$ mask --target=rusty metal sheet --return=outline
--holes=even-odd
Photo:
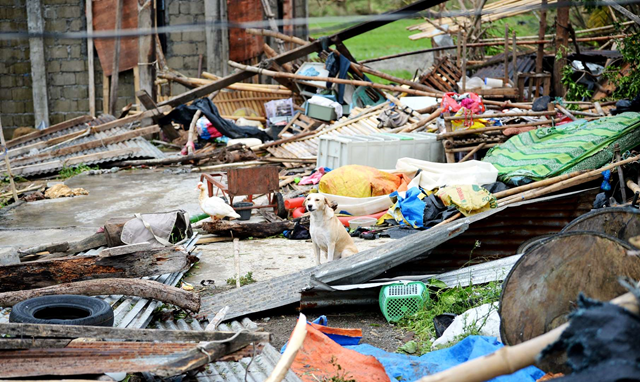
[[[567,225],[561,232],[588,231],[600,232],[620,239],[626,241],[633,237],[640,235],[640,210],[632,207],[613,207],[595,210],[579,217]]]
[[[450,271],[467,266],[510,256],[516,254],[520,245],[535,237],[558,233],[574,219],[590,211],[592,207],[592,202],[598,190],[594,189],[551,199],[536,200],[517,205],[511,205],[507,208],[484,218],[473,222],[467,231],[432,250],[430,254],[426,254],[390,270],[387,277],[402,276],[431,273],[436,274]],[[476,248],[476,242],[481,246]]]
[[[250,35],[243,28],[229,28],[229,59],[233,61],[240,62],[246,61],[259,56],[263,51],[264,40],[262,36]],[[227,8],[228,22],[233,23],[255,22],[263,20],[263,10],[261,0],[227,0]]]
[[[532,248],[520,258],[507,277],[503,285],[499,311],[501,319],[501,337],[504,345],[516,345],[554,329],[567,321],[567,314],[575,308],[576,300],[580,292],[591,298],[607,301],[627,292],[617,281],[619,276],[628,276],[636,279],[640,278],[640,257],[627,255],[630,245],[620,240],[600,233],[590,232],[572,232],[559,234],[545,242]]]
[[[279,171],[278,167],[272,166],[259,166],[261,167],[237,168],[227,170],[228,186],[228,192],[231,196],[265,194],[279,191]]]
[[[27,377],[45,375],[68,375],[93,374],[111,372],[139,372],[165,370],[170,374],[176,372],[176,375],[187,363],[207,356],[200,352],[194,352],[196,344],[180,343],[146,343],[124,342],[72,342],[67,348],[59,349],[36,349],[12,351],[0,351],[0,378]]]
[[[94,31],[106,31],[115,29],[115,24],[116,0],[93,0],[93,27]],[[120,39],[121,46],[120,51],[119,72],[132,69],[138,65],[138,38],[134,36],[132,37],[124,37]],[[113,59],[115,44],[115,39],[95,39],[94,42],[99,58],[102,69],[105,75],[111,76],[113,69]],[[138,4],[137,0],[123,0],[122,19],[122,29],[136,29],[138,26]]]

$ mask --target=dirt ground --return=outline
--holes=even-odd
[[[353,311],[324,313],[328,321],[328,326],[343,328],[361,328],[364,334],[360,343],[366,343],[390,352],[394,352],[403,344],[412,339],[412,333],[403,331],[402,329],[395,327],[387,322],[380,311],[372,306],[370,310]],[[272,344],[276,349],[280,349],[288,340],[295,325],[299,315],[280,315],[267,317],[253,320],[265,331],[273,334]],[[307,312],[307,317],[309,321],[314,320],[320,316],[323,312]]]

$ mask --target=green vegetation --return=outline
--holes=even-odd
[[[59,177],[62,179],[67,179],[79,174],[80,174],[86,171],[93,170],[97,170],[100,168],[97,166],[91,167],[86,165],[83,163],[75,167],[66,167],[66,166],[61,169],[59,173]]]
[[[591,99],[593,95],[593,90],[589,90],[586,85],[578,83],[573,80],[574,68],[570,65],[566,65],[563,69],[561,82],[565,87],[566,91],[564,99],[568,101],[582,101]],[[566,108],[573,109],[578,109],[578,105],[574,104],[569,104]]]
[[[326,378],[326,377],[321,380],[324,382],[358,382],[350,376],[347,371],[342,368],[342,366],[337,363],[337,359],[333,355],[330,362],[336,370],[336,374],[330,378]]]
[[[616,84],[616,88],[612,95],[613,99],[634,99],[640,92],[640,31],[634,34],[622,39],[617,42],[620,49],[624,62],[630,65],[629,72],[624,75],[618,67],[610,68],[605,74],[608,78]]]
[[[241,276],[240,279],[240,285],[243,286],[251,284],[257,282],[257,280],[253,279],[252,274],[252,272],[248,272],[245,276]],[[233,277],[232,278],[228,278],[226,281],[227,284],[231,286],[235,286],[236,284],[236,279],[237,278]]]
[[[416,353],[420,355],[430,351],[432,342],[436,335],[433,319],[440,314],[447,313],[461,314],[470,309],[489,303],[493,303],[499,300],[502,282],[491,282],[484,285],[470,285],[466,287],[459,287],[448,289],[441,289],[432,296],[425,309],[403,320],[399,324],[403,329],[414,332],[416,337],[416,341],[410,341],[398,350],[404,352],[412,354]],[[455,340],[459,341],[470,335],[477,335],[485,322],[467,322],[465,334]],[[430,285],[434,286],[447,287],[441,281],[431,280]]]

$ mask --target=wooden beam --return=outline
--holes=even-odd
[[[139,90],[145,90],[152,100],[155,100],[154,84],[155,82],[155,65],[153,64],[155,53],[155,43],[153,34],[145,36],[140,36],[138,40],[138,53],[139,51],[137,72],[138,72],[136,95]],[[154,17],[155,13],[153,0],[142,0],[138,2],[138,28],[143,29],[151,29],[155,26],[154,21]],[[137,99],[138,110],[147,110]]]
[[[177,306],[197,313],[200,308],[200,296],[196,293],[190,292],[155,281],[140,279],[130,279],[116,278],[114,279],[88,280],[62,284],[41,288],[19,291],[0,293],[0,306],[5,307],[13,306],[22,301],[36,297],[52,295],[78,295],[89,296],[112,295],[120,295],[141,297],[147,299],[152,299]]]
[[[556,50],[556,59],[554,62],[553,76],[555,96],[558,97],[563,97],[565,93],[563,84],[561,83],[563,69],[567,62],[567,52],[569,40],[569,17],[570,5],[567,0],[559,0],[558,5],[556,21],[556,42],[555,46]]]
[[[8,155],[7,156],[6,151],[3,156],[6,167],[6,171],[9,179],[10,187],[15,203],[18,203],[19,200],[12,173]],[[0,141],[1,147],[6,147],[3,129],[0,120]]]
[[[205,12],[205,21],[209,24],[205,31],[205,35],[207,54],[207,70],[219,76],[226,76],[228,73],[228,68],[226,62],[229,58],[229,34],[227,28],[210,26],[214,23],[225,23],[228,21],[227,12],[227,2],[216,0],[204,0]],[[196,98],[206,95],[205,93]],[[208,93],[212,93],[216,89]]]
[[[156,114],[151,117],[153,122],[158,124],[162,130],[166,139],[173,140],[179,137],[179,134],[176,130],[171,123],[167,124],[160,123],[162,115]],[[136,93],[138,99],[147,111],[152,111],[157,110],[158,107],[155,103],[150,95],[147,91],[142,89]]]
[[[38,324],[8,323],[0,323],[0,333],[14,336],[43,337],[63,339],[88,338],[125,340],[130,341],[144,341],[148,342],[155,341],[163,342],[198,341],[219,341],[227,339],[237,334],[235,332],[219,331],[197,331],[175,330],[141,329],[117,328],[90,326],[64,325]],[[269,342],[272,334],[263,332],[241,332],[236,338],[250,342]]]
[[[106,75],[103,72],[103,87],[102,91],[103,101],[103,110],[102,108],[103,113],[108,114],[109,112],[109,108],[110,86],[110,77]]]
[[[117,116],[117,96],[120,64],[120,53],[121,43],[119,35],[115,39],[114,47],[113,68],[111,78],[111,84],[109,106],[109,113],[112,115]],[[114,32],[119,33],[122,27],[123,9],[123,0],[116,0],[115,17],[115,23]]]
[[[191,260],[187,252],[171,247],[137,252],[126,256],[108,257],[100,257],[96,255],[30,262],[4,266],[0,266],[0,292],[4,292],[44,287],[58,284],[92,279],[111,278],[134,278],[182,271],[190,265]]]
[[[43,38],[38,36],[29,38],[29,51],[31,70],[31,83],[33,99],[33,106],[36,126],[44,125],[45,127],[49,127],[49,116],[47,87],[45,57],[43,42]],[[42,13],[43,6],[41,0],[27,0],[26,4],[29,33],[34,33],[39,34],[44,32],[44,23]]]
[[[94,45],[93,38],[88,38],[87,41],[88,73],[88,85],[89,107],[89,112],[91,116],[95,117],[96,113],[95,95],[94,60]],[[93,33],[93,17],[92,6],[93,0],[86,0],[86,4],[85,7],[86,11],[87,31],[89,34]]]
[[[547,24],[547,13],[546,8],[547,4],[547,0],[541,0],[540,21],[540,25],[538,35],[538,40],[544,40],[545,36]],[[543,70],[544,45],[540,44],[538,47],[536,59],[536,73],[541,74]]]

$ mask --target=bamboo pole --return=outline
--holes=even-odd
[[[439,108],[432,113],[428,116],[420,120],[414,124],[412,124],[408,126],[399,128],[399,132],[411,132],[418,129],[419,128],[427,125],[432,121],[439,117],[445,109]],[[393,129],[391,132],[395,132]]]
[[[551,120],[540,121],[520,124],[515,124],[499,126],[491,126],[483,128],[476,129],[460,130],[454,131],[450,133],[442,133],[438,135],[438,140],[446,139],[446,138],[469,135],[495,131],[499,131],[504,130],[511,128],[518,128],[545,125],[556,123],[561,121],[561,119],[555,119]]]
[[[505,198],[505,197],[513,195],[536,188],[538,188],[554,184],[560,181],[562,181],[585,173],[589,170],[583,170],[561,175],[551,178],[535,182],[525,185],[502,191],[494,194],[497,199]]]
[[[279,382],[283,380],[292,364],[299,350],[302,346],[306,337],[307,331],[307,320],[305,315],[301,313],[297,323],[291,336],[291,338],[284,352],[277,363],[272,372],[266,380],[265,382]]]
[[[558,340],[570,323],[566,323],[540,336],[514,346],[506,346],[491,354],[468,361],[439,373],[421,378],[418,382],[483,382],[499,376],[513,373],[528,366],[534,365],[538,356],[544,348]],[[633,313],[638,314],[640,310],[635,296],[630,292],[611,300],[612,304],[621,306]]]
[[[491,118],[514,117],[520,117],[524,116],[537,117],[555,115],[558,113],[555,111],[535,112],[531,111],[529,112],[507,113],[500,113],[481,115],[483,114],[475,115],[474,114],[473,118]],[[448,117],[444,117],[445,121],[462,120],[467,119],[469,116],[452,116]]]
[[[559,181],[541,189],[528,191],[521,193],[517,199],[522,201],[545,195],[556,191],[562,189],[581,184],[599,178],[603,171],[614,169],[616,167],[640,160],[640,155],[620,161],[618,161],[598,169],[587,172],[570,178],[566,180]],[[512,201],[509,202],[502,205],[512,204]]]
[[[509,83],[508,62],[508,51],[509,53],[508,36],[509,28],[508,24],[505,24],[505,28],[504,49],[504,76],[505,84]]]
[[[305,45],[309,43],[302,39],[295,36],[291,36],[278,32],[270,30],[248,28],[244,30],[247,34],[264,36],[271,37],[299,45]]]
[[[474,148],[459,161],[459,163],[460,163],[464,162],[469,159],[477,152],[486,146],[486,143],[482,143],[480,144]]]
[[[445,152],[448,153],[452,153],[467,152],[470,150],[477,148],[477,146],[472,146],[468,147],[464,147],[450,148],[452,149],[445,148]],[[491,148],[499,145],[499,143],[489,143],[491,144],[482,143],[484,148]]]
[[[194,144],[196,133],[196,128],[197,122],[201,115],[202,115],[202,111],[201,110],[197,110],[190,124],[189,130],[188,133],[188,140],[186,145],[187,149],[187,155],[192,155],[194,152]]]
[[[6,145],[2,124],[0,119],[0,144],[1,144],[0,148],[2,151],[0,153],[4,158],[6,169],[10,184],[11,191],[16,204],[18,201],[18,196],[14,181],[9,159],[8,152]]]
[[[577,118],[570,113],[567,109],[558,104],[556,104],[555,107],[563,114],[568,117],[573,121],[577,120]]]
[[[363,86],[387,90],[394,92],[398,92],[424,96],[437,97],[441,95],[435,93],[409,89],[397,86],[372,83],[367,81],[351,80],[327,77],[322,77],[306,76],[288,73],[278,72],[241,64],[229,60],[229,65],[235,68],[276,78],[288,78],[301,81],[312,81],[329,82],[341,84],[348,84],[356,86]]]

